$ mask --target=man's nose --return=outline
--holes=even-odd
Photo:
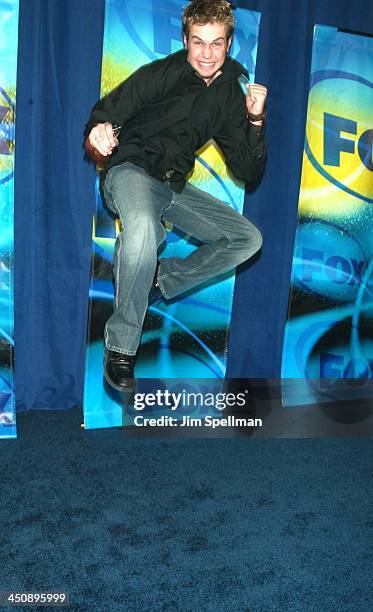
[[[203,57],[207,59],[211,57],[212,53],[212,49],[210,45],[204,45],[203,50]]]

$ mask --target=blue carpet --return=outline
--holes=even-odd
[[[43,591],[60,589],[69,593],[72,610],[187,611],[318,611],[373,611],[372,574],[373,549],[372,486],[373,466],[372,457],[373,441],[368,439],[303,440],[203,439],[186,440],[128,439],[121,429],[83,431],[81,410],[21,413],[18,418],[18,440],[1,442],[2,487],[1,590]]]

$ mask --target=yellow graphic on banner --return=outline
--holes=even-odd
[[[321,80],[311,89],[309,99],[309,112],[306,131],[306,138],[308,146],[304,152],[299,211],[301,215],[329,219],[347,215],[351,210],[356,216],[356,208],[369,205],[367,199],[372,198],[373,182],[371,154],[372,142],[372,125],[373,89],[362,83],[355,83],[354,88],[347,87],[347,79],[341,78]]]

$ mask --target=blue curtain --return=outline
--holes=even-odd
[[[16,365],[15,371],[17,410],[69,408],[82,402],[85,340],[86,336],[91,244],[91,226],[94,197],[94,168],[83,159],[82,131],[92,106],[99,96],[104,9],[104,0],[21,0],[18,62],[15,200],[15,321]],[[262,230],[264,237],[262,254],[255,265],[245,264],[237,274],[228,357],[228,376],[242,378],[278,377],[280,373],[283,333],[287,310],[292,255],[297,221],[297,210],[314,24],[318,23],[364,32],[373,24],[373,6],[370,0],[355,0],[352,4],[334,0],[252,0],[234,5],[261,11],[262,15],[257,67],[257,82],[268,85],[268,132],[270,151],[265,177],[259,189],[246,197],[245,212]]]
[[[15,174],[15,337],[16,346],[15,373],[17,410],[70,408],[82,401],[85,340],[86,336],[95,170],[83,159],[82,132],[91,108],[99,96],[104,10],[103,0],[20,0],[16,143]]]

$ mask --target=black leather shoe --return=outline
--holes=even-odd
[[[136,355],[128,355],[107,349],[105,349],[104,366],[104,375],[107,382],[114,388],[119,391],[133,391],[135,387],[134,368]]]

